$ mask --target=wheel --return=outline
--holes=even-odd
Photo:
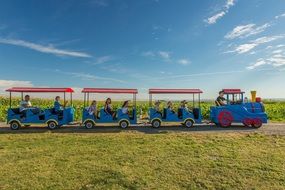
[[[223,110],[225,111],[221,111],[218,116],[219,125],[222,127],[230,127],[232,122],[233,122],[233,118],[232,114],[228,111],[227,111]]]
[[[16,121],[12,121],[10,124],[10,128],[13,130],[17,130],[21,127],[20,123]]]
[[[48,129],[53,130],[57,128],[58,127],[56,122],[54,121],[49,121],[47,124]]]
[[[242,124],[246,127],[250,127],[251,126],[253,122],[252,119],[248,118],[245,118],[242,123],[244,123]]]
[[[194,120],[188,119],[184,122],[184,126],[188,128],[194,127],[193,126],[194,122],[192,121]]]
[[[152,124],[152,127],[154,128],[158,128],[162,125],[161,124],[160,120],[156,119],[154,119],[151,124]]]
[[[129,124],[127,120],[122,120],[121,122],[120,120],[119,126],[124,129],[128,127],[129,125]]]
[[[252,127],[256,128],[260,128],[262,126],[262,122],[261,119],[257,118],[255,118],[254,120],[253,118]]]
[[[92,129],[94,127],[94,123],[91,121],[86,121],[85,124],[84,124],[86,129]]]

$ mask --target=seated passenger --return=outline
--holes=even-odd
[[[63,114],[64,107],[66,106],[67,102],[66,100],[64,103],[64,104],[63,106],[60,102],[60,96],[56,96],[55,98],[54,105],[54,109],[56,114]]]
[[[188,111],[189,111],[188,106],[187,108],[187,103],[189,103],[185,100],[181,101],[181,103],[180,108],[185,110]]]
[[[128,110],[129,102],[128,99],[126,102],[125,100],[122,106],[122,113],[124,114],[128,114]]]
[[[216,100],[217,107],[218,106],[223,106],[227,104],[226,99],[224,97],[224,91],[220,91],[219,94],[219,95]]]
[[[112,110],[111,99],[109,98],[107,98],[105,102],[104,109],[105,112],[110,114],[113,118],[113,120],[114,118],[115,120],[116,112]]]
[[[26,117],[26,113],[28,109],[32,108],[32,105],[30,101],[30,97],[29,95],[25,95],[24,100],[23,99],[20,103],[19,110],[22,116],[22,117]]]
[[[89,115],[94,115],[95,119],[97,116],[97,104],[96,100],[93,100],[91,104],[88,108],[88,110],[87,110]]]
[[[167,109],[171,111],[172,113],[176,113],[175,112],[173,109],[173,105],[171,101],[168,101],[167,104]]]
[[[157,102],[156,100],[154,104],[155,106],[154,107],[155,111],[161,115],[162,117],[162,112],[160,110],[160,103],[161,103],[158,99]]]

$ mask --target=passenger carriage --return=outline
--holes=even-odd
[[[88,129],[92,129],[95,125],[100,124],[117,124],[122,128],[126,128],[130,125],[135,124],[137,123],[137,119],[136,100],[136,96],[138,92],[137,89],[132,89],[112,88],[84,88],[81,93],[84,93],[84,106],[82,116],[82,124]],[[100,108],[96,118],[94,114],[90,115],[88,112],[88,107],[90,94],[95,94],[132,94],[133,96],[133,106],[131,112],[131,114],[123,114],[122,109],[118,109],[117,112],[115,119],[110,113],[105,112],[104,108]]]
[[[35,112],[34,109],[26,109],[25,115],[22,114],[19,107],[12,107],[12,93],[21,93],[21,99],[22,101],[25,93],[59,93],[63,94],[65,103],[66,95],[68,92],[70,95],[70,105],[72,105],[72,93],[74,92],[72,88],[41,88],[19,87],[15,87],[5,90],[10,93],[10,99],[9,108],[7,112],[7,122],[12,130],[18,130],[21,126],[38,125],[46,125],[50,129],[54,129],[63,125],[70,124],[74,119],[74,110],[72,106],[64,107],[61,113],[56,113],[54,108],[49,108],[45,109],[37,108],[39,111]]]
[[[244,93],[239,89],[223,89],[223,91],[226,96],[226,105],[222,105],[218,102],[216,102],[216,106],[212,106],[210,109],[210,117],[211,121],[215,123],[217,126],[226,127],[230,127],[234,123],[241,123],[247,126],[251,126],[255,128],[261,127],[263,123],[267,123],[267,115],[265,111],[263,103],[261,102],[261,98],[256,98],[256,101],[248,102],[244,102]]]
[[[199,89],[149,89],[149,106],[150,104],[149,113],[149,122],[151,123],[152,127],[156,128],[160,127],[163,123],[180,123],[184,126],[190,128],[188,127],[192,127],[195,123],[199,124],[202,123],[202,119],[200,103],[200,94],[203,92]],[[192,109],[188,110],[184,108],[179,108],[176,113],[172,111],[167,108],[164,108],[162,113],[158,113],[152,106],[152,95],[154,95],[155,94],[187,94],[192,95]],[[198,106],[196,106],[195,101],[195,95],[198,96]]]

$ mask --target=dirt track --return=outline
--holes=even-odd
[[[179,126],[163,126],[158,129],[155,129],[150,126],[145,126],[141,125],[135,126],[131,126],[127,129],[122,129],[118,127],[114,126],[97,126],[93,129],[88,130],[78,125],[70,126],[64,126],[51,132],[56,133],[108,133],[131,132],[136,132],[148,134],[153,134],[173,132],[178,133],[180,132],[185,133],[260,133],[278,135],[285,135],[285,123],[271,123],[262,126],[262,127],[258,129],[243,127],[245,126],[236,125],[229,128],[221,128],[208,124],[198,125],[192,128],[187,128]],[[4,123],[0,123],[0,134],[11,133],[42,133],[50,131],[44,127],[24,127],[19,130],[15,131],[10,130],[9,126]]]

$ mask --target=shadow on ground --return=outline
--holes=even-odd
[[[175,132],[191,133],[192,132],[245,132],[258,131],[258,129],[247,127],[240,125],[235,125],[228,128],[222,128],[214,125],[206,124],[204,125],[198,125],[191,128],[188,128],[180,126],[162,126],[157,129],[150,126],[131,126],[126,129],[122,129],[116,126],[97,126],[92,129],[86,129],[82,126],[64,126],[58,129],[50,130],[45,127],[38,127],[34,126],[28,127],[23,127],[18,130],[12,131],[8,126],[0,127],[0,134],[14,134],[19,133],[17,134],[24,133],[44,133],[48,132],[55,133],[111,133],[130,132],[134,132],[149,134],[159,134]]]

